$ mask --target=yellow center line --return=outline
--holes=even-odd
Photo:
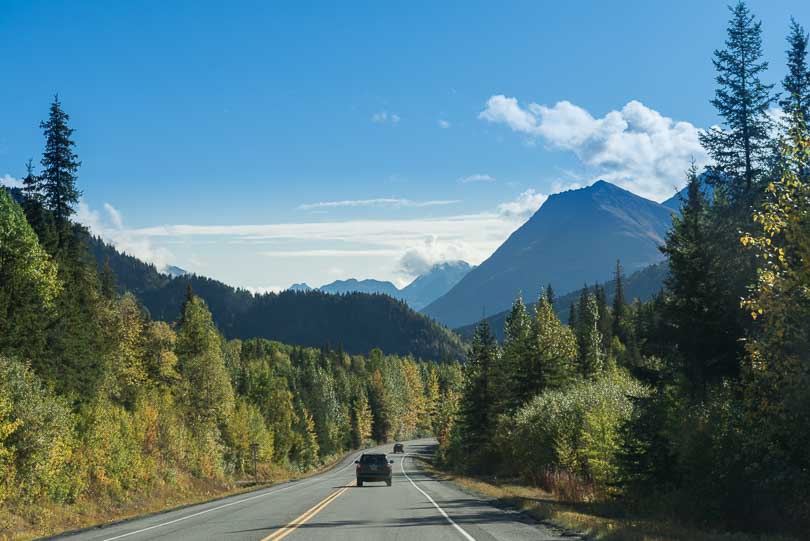
[[[352,482],[335,491],[298,517],[293,520],[286,525],[273,532],[260,541],[279,541],[307,522],[332,502],[354,485],[354,482]]]

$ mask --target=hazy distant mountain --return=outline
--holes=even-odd
[[[296,283],[291,285],[288,289],[288,290],[292,291],[296,291],[305,292],[310,291],[314,288],[305,283]]]
[[[637,298],[643,301],[648,300],[653,297],[663,289],[665,279],[669,271],[666,261],[662,261],[624,277],[623,283],[625,299],[628,303]],[[577,302],[581,293],[581,289],[577,289],[557,298],[554,307],[562,322],[567,323],[569,319],[571,304]],[[509,310],[506,310],[487,317],[494,335],[500,342],[504,337],[504,326]],[[609,305],[613,302],[615,291],[615,282],[612,278],[603,284]],[[477,322],[454,330],[466,339],[471,339]],[[535,299],[524,298],[530,313],[532,313]],[[588,284],[591,289],[594,284]]]
[[[659,249],[671,224],[671,209],[604,181],[599,181],[591,186],[550,196],[543,206],[522,226],[509,237],[487,260],[471,271],[446,294],[426,307],[424,313],[451,327],[459,327],[478,321],[482,312],[496,313],[508,308],[520,291],[526,299],[536,298],[544,284],[551,283],[557,292],[563,294],[593,283],[610,279],[616,260],[620,259],[626,272],[630,273],[664,259]]]
[[[327,293],[334,294],[353,293],[357,292],[362,293],[374,293],[385,294],[397,299],[402,299],[402,296],[398,288],[392,282],[369,279],[358,280],[352,278],[345,280],[338,280],[322,286],[317,290]]]
[[[338,280],[317,288],[320,291],[332,294],[342,294],[355,292],[384,294],[400,300],[404,300],[413,310],[419,310],[446,293],[473,268],[467,262],[458,260],[445,262],[436,264],[424,274],[417,277],[413,282],[401,289],[397,288],[392,282],[369,279],[360,280],[354,279]]]
[[[424,274],[418,277],[401,291],[405,301],[415,310],[420,310],[446,293],[462,279],[473,267],[464,261],[449,261],[437,264],[432,267]]]
[[[174,278],[188,274],[189,272],[179,267],[171,265],[167,265],[162,268],[160,272]]]

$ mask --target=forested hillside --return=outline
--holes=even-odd
[[[98,238],[91,238],[89,242],[101,273],[107,265],[114,275],[119,292],[131,291],[148,310],[152,318],[169,322],[177,320],[189,288],[207,302],[217,328],[228,338],[244,338],[260,337],[300,345],[316,347],[331,346],[353,354],[366,353],[376,347],[393,354],[408,355],[427,360],[458,360],[463,358],[464,352],[461,342],[457,336],[432,320],[415,312],[404,302],[382,294],[347,293],[338,295],[317,291],[291,291],[254,295],[246,290],[234,288],[216,280],[192,274],[172,278],[159,272],[154,266],[122,253]]]
[[[446,404],[454,404],[461,372],[456,362],[426,364],[368,347],[368,355],[350,355],[338,347],[304,348],[261,339],[229,340],[220,333],[203,295],[210,295],[216,308],[234,315],[223,324],[232,329],[236,319],[284,310],[297,325],[325,307],[321,294],[254,297],[201,277],[169,279],[150,266],[89,241],[89,232],[72,220],[79,193],[77,186],[79,164],[66,114],[56,98],[43,125],[46,143],[39,173],[31,165],[17,204],[7,190],[0,190],[0,524],[5,532],[43,534],[93,521],[110,519],[133,502],[142,505],[156,494],[174,501],[222,492],[250,473],[250,444],[258,444],[259,474],[261,479],[310,470],[333,456],[366,443],[433,433],[447,422]],[[359,313],[347,323],[362,327],[368,317],[399,325],[437,350],[429,334],[418,334],[426,320],[384,296],[329,296],[337,310],[356,309]],[[137,296],[150,300],[150,295],[176,297],[177,307],[147,310]],[[366,345],[385,337],[383,329],[364,338]],[[106,254],[99,272],[91,248]],[[115,283],[127,283],[132,292],[121,293]],[[299,299],[314,303],[296,313]],[[167,317],[165,322],[149,316],[150,310]],[[402,314],[416,321],[408,328]],[[254,301],[241,309],[241,299]]]
[[[742,1],[732,7],[725,46],[714,53],[718,87],[712,103],[723,123],[702,133],[700,141],[714,162],[704,172],[692,167],[680,215],[675,217],[662,249],[668,268],[662,293],[644,302],[630,303],[619,279],[610,303],[604,289],[583,290],[566,325],[560,321],[545,293],[531,312],[518,298],[505,319],[503,345],[497,343],[486,320],[477,327],[464,373],[464,387],[452,430],[441,435],[442,456],[449,468],[535,484],[565,502],[608,502],[621,507],[602,532],[612,540],[617,520],[635,532],[642,515],[659,525],[676,520],[699,528],[787,532],[806,538],[810,517],[810,276],[810,73],[807,62],[808,34],[794,20],[789,33],[787,72],[778,104],[785,116],[776,121],[769,111],[777,102],[776,89],[766,83],[767,63],[762,60],[761,25]],[[668,538],[652,527],[632,539]],[[582,505],[578,509],[609,509]]]
[[[665,261],[645,268],[625,277],[619,261],[614,275],[614,279],[603,284],[594,284],[586,287],[591,294],[595,295],[600,304],[606,306],[613,303],[616,295],[617,276],[619,276],[621,293],[627,302],[640,301],[647,301],[662,292],[668,272],[668,267]],[[582,290],[577,290],[561,296],[556,296],[552,285],[548,285],[543,293],[551,300],[555,312],[562,322],[570,322],[572,309],[576,317],[577,307],[582,296]],[[507,310],[486,318],[494,335],[500,343],[505,339],[504,331],[506,320],[510,312]],[[456,333],[466,340],[471,340],[478,324],[474,324],[456,329]],[[530,314],[535,308],[535,301],[526,306]],[[524,299],[529,302],[533,299]]]

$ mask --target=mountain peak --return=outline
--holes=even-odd
[[[553,195],[485,261],[470,272],[446,294],[425,308],[424,313],[451,327],[457,327],[476,321],[482,309],[492,313],[507,309],[520,290],[529,299],[536,298],[544,284],[551,283],[559,294],[563,294],[578,288],[584,283],[609,280],[618,258],[628,273],[661,261],[663,257],[659,249],[671,224],[671,210],[604,180],[600,180],[587,187],[570,190]]]

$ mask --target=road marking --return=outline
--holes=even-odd
[[[151,526],[116,536],[104,539],[103,541],[113,541],[177,523],[209,513],[215,511],[271,495],[294,488],[303,486],[321,480],[325,477],[332,477],[338,473],[353,465],[355,461],[351,460],[345,465],[339,469],[324,473],[310,479],[299,482],[293,482],[293,484],[246,498],[201,511],[196,513]],[[361,456],[358,454],[355,458]]]
[[[279,541],[294,531],[307,522],[327,506],[348,490],[353,484],[353,482],[340,489],[335,491],[298,517],[279,529],[262,539],[261,541]]]
[[[434,501],[432,497],[423,490],[409,477],[404,468],[404,459],[410,455],[406,454],[401,461],[401,470],[406,479],[420,492],[425,496],[450,524],[468,541],[477,541],[473,537],[458,525],[438,504]]]

